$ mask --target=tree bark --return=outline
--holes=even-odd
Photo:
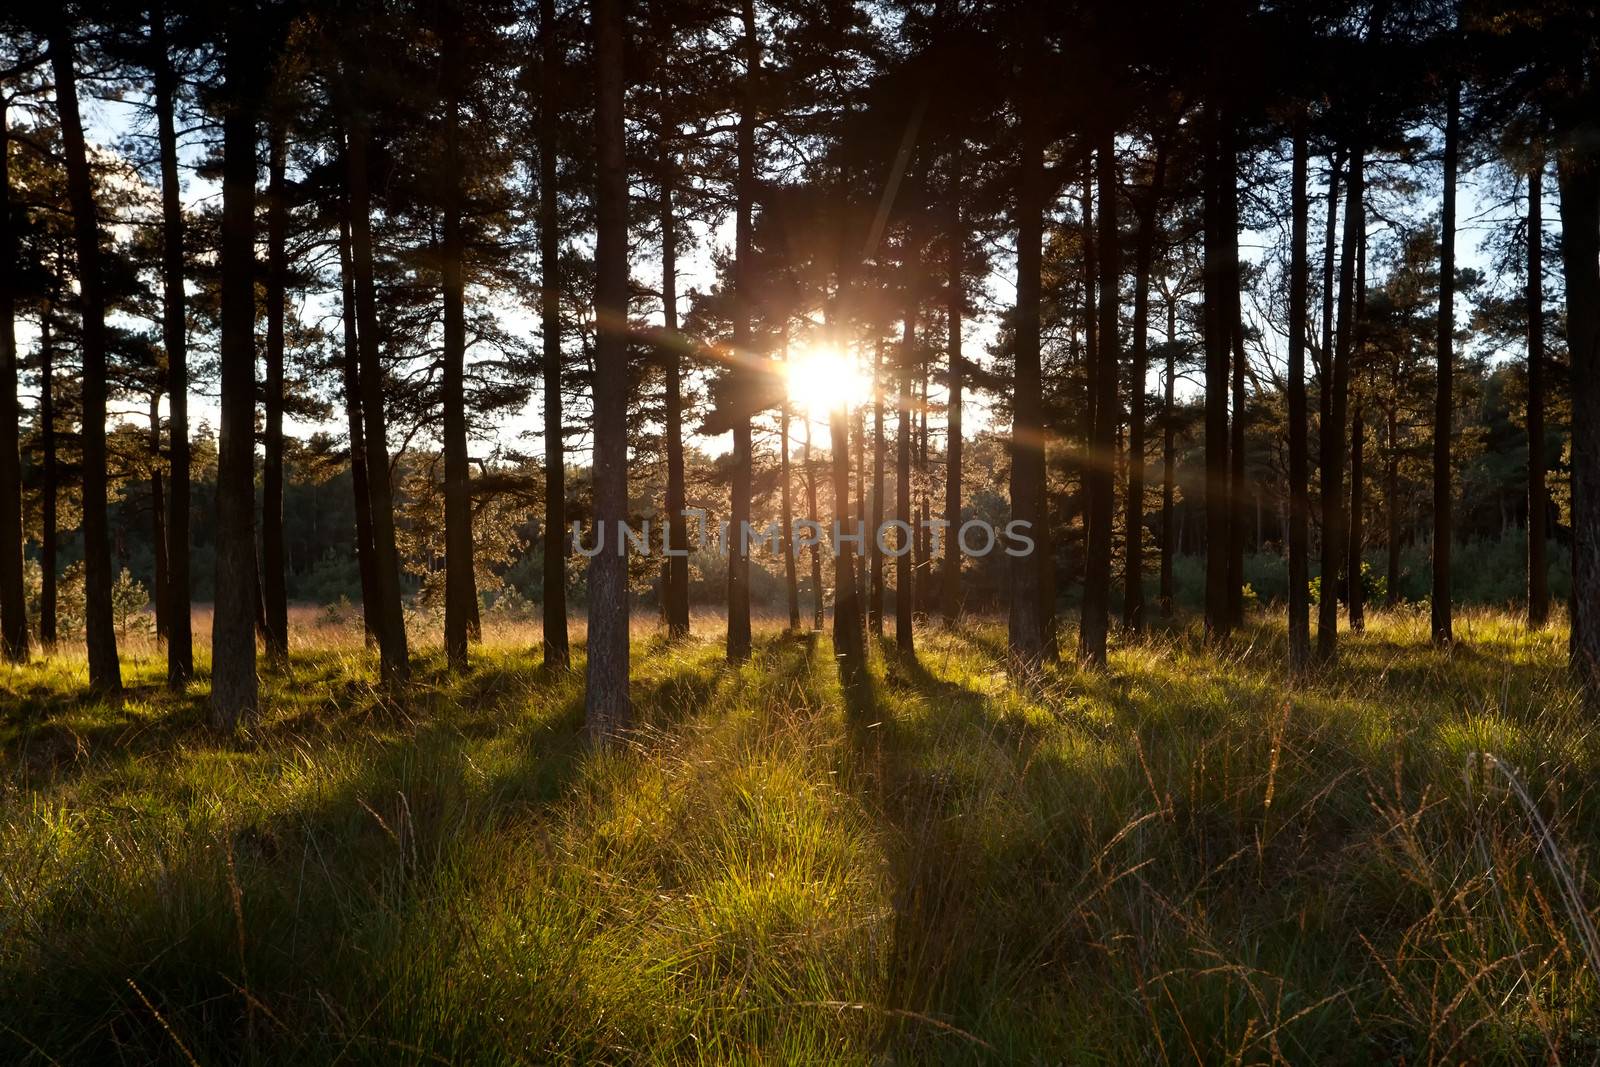
[[[875,344],[873,370],[873,400],[874,434],[870,525],[867,531],[867,550],[870,560],[871,575],[868,614],[868,623],[873,636],[882,638],[884,597],[883,552],[878,542],[878,535],[883,522],[883,497],[885,481],[886,445],[883,394],[883,338],[879,336]]]
[[[247,43],[248,32],[236,14],[228,26],[225,54],[226,108],[224,119],[223,206],[221,249],[221,415],[218,441],[216,559],[210,706],[212,725],[225,732],[253,722],[258,714],[255,631],[257,595],[254,496],[255,337],[255,236],[257,117],[256,59]]]
[[[1114,456],[1119,408],[1117,394],[1120,355],[1119,304],[1121,260],[1118,223],[1118,183],[1114,130],[1108,125],[1101,131],[1097,153],[1097,180],[1099,199],[1099,330],[1095,380],[1096,384],[1086,482],[1089,491],[1085,586],[1082,603],[1078,656],[1085,665],[1098,668],[1106,665],[1112,549],[1112,519],[1114,508]]]
[[[914,419],[912,385],[917,344],[916,328],[919,305],[916,274],[920,269],[919,250],[914,239],[908,240],[905,253],[906,305],[901,349],[898,360],[897,391],[896,520],[907,525],[897,528],[896,543],[895,633],[897,649],[904,655],[914,655],[914,632],[913,621],[915,589],[914,528],[909,538],[906,531],[912,520],[911,495],[912,428]]]
[[[660,135],[661,151],[660,222],[662,230],[662,284],[665,379],[665,418],[667,474],[666,507],[670,543],[676,551],[686,551],[688,545],[683,431],[682,354],[685,345],[678,333],[676,276],[676,230],[673,198],[674,167],[669,139],[670,125],[663,119]],[[665,567],[668,636],[676,640],[690,634],[687,555],[669,555]]]
[[[950,229],[948,233],[946,295],[948,346],[948,386],[946,472],[944,516],[946,523],[944,552],[941,562],[941,613],[946,626],[955,626],[961,610],[961,556],[958,539],[962,519],[963,405],[964,373],[962,338],[965,291],[963,277],[964,238],[960,210],[960,188],[958,183],[950,192]],[[952,172],[952,181],[960,183],[960,160],[956,159]]]
[[[1569,150],[1561,154],[1557,168],[1562,236],[1561,246],[1567,304],[1567,337],[1572,369],[1572,500],[1573,568],[1571,663],[1590,711],[1600,710],[1600,153],[1595,152],[1597,130],[1590,112]]]
[[[1175,441],[1176,423],[1175,388],[1177,347],[1176,324],[1178,300],[1174,297],[1167,300],[1166,351],[1164,382],[1162,445],[1163,465],[1161,519],[1161,550],[1158,595],[1161,613],[1166,619],[1172,616],[1174,594],[1174,556],[1176,551],[1174,513],[1175,491]]]
[[[789,401],[786,396],[781,402],[779,423],[780,433],[780,489],[782,532],[781,538],[790,631],[798,630],[800,625],[800,611],[797,572],[793,534],[792,477],[790,457],[790,428],[791,422]],[[785,359],[787,359],[787,348],[785,344]]]
[[[151,21],[154,62],[154,100],[157,117],[159,154],[162,179],[162,258],[163,340],[168,362],[169,517],[167,523],[167,683],[174,690],[183,690],[193,673],[193,642],[191,616],[190,518],[191,502],[190,449],[188,429],[188,377],[184,256],[185,226],[178,171],[175,114],[176,80],[167,43],[165,10],[158,6]]]
[[[1041,661],[1045,648],[1040,575],[1045,481],[1040,343],[1041,318],[1043,213],[1045,208],[1044,133],[1035,86],[1028,85],[1021,100],[1021,145],[1017,203],[1017,303],[1014,316],[1015,335],[1011,485],[1011,519],[1028,525],[1035,544],[1035,555],[1011,557],[1008,626],[1008,646],[1011,657],[1026,669]]]
[[[1206,159],[1204,182],[1204,282],[1206,526],[1206,632],[1211,639],[1225,638],[1231,630],[1230,596],[1228,591],[1231,514],[1229,475],[1229,429],[1228,406],[1229,375],[1233,330],[1229,312],[1238,286],[1235,237],[1226,214],[1227,187],[1234,179],[1234,167],[1224,143],[1223,120],[1214,108],[1208,120],[1213,132]]]
[[[541,332],[543,351],[543,434],[545,454],[545,522],[543,550],[543,661],[546,668],[565,669],[571,664],[567,619],[566,570],[568,547],[565,502],[565,443],[563,422],[561,320],[561,287],[557,154],[558,132],[556,101],[562,85],[557,67],[561,59],[554,0],[539,0],[541,63],[538,146],[539,186],[539,235],[541,270]]]
[[[53,650],[57,640],[58,524],[59,471],[57,453],[54,368],[54,355],[51,320],[56,296],[53,287],[41,310],[40,321],[41,388],[40,415],[42,444],[41,499],[41,547],[40,644],[45,651]]]
[[[1150,185],[1141,208],[1135,255],[1135,275],[1129,406],[1128,463],[1125,520],[1125,544],[1123,624],[1136,633],[1144,627],[1144,561],[1146,458],[1146,428],[1145,384],[1148,372],[1149,294],[1157,216],[1164,189],[1168,147],[1164,136],[1157,141]]]
[[[615,550],[602,551],[588,562],[589,616],[587,649],[586,729],[594,741],[608,741],[630,725],[628,567],[620,528],[627,518],[627,412],[628,386],[627,327],[628,278],[627,217],[628,177],[625,160],[622,0],[595,0],[596,64],[596,303],[597,331],[595,355],[593,472],[595,523],[615,539]]]
[[[157,387],[150,395],[149,404],[151,464],[150,487],[152,506],[152,545],[154,560],[154,586],[151,593],[155,614],[156,633],[159,641],[167,638],[170,623],[167,596],[169,557],[164,486],[161,467],[161,424],[159,406],[161,391]]]
[[[442,384],[445,503],[445,651],[450,669],[464,671],[468,663],[468,647],[477,599],[475,574],[465,389],[465,242],[462,219],[463,178],[461,162],[460,100],[463,80],[460,36],[451,17],[446,14],[441,35],[441,72],[445,98],[443,177],[444,193],[440,268],[443,306]]]
[[[283,117],[274,114],[269,124],[269,152],[267,198],[267,233],[266,328],[264,399],[265,426],[261,546],[263,612],[265,620],[265,645],[268,658],[281,662],[287,659],[288,648],[284,545],[284,437],[283,433],[284,379],[284,326],[286,273],[286,211],[285,174],[286,134]]]
[[[1291,254],[1289,291],[1288,384],[1289,478],[1290,508],[1288,538],[1288,647],[1291,671],[1303,671],[1310,659],[1308,530],[1309,524],[1308,474],[1309,460],[1305,355],[1306,351],[1308,280],[1308,152],[1304,115],[1297,117],[1293,134]]]
[[[1343,491],[1351,346],[1353,337],[1353,314],[1356,250],[1363,225],[1364,152],[1358,148],[1351,153],[1343,236],[1342,257],[1339,270],[1338,318],[1332,356],[1331,379],[1321,443],[1323,535],[1317,641],[1318,656],[1329,663],[1336,658],[1340,569],[1344,562],[1346,518]]]
[[[1355,382],[1352,388],[1354,408],[1351,420],[1350,515],[1346,573],[1348,618],[1351,632],[1364,633],[1365,589],[1363,579],[1364,521],[1364,467],[1366,434],[1364,388],[1359,379],[1364,369],[1366,259],[1365,206],[1360,213],[1363,227],[1358,244],[1354,317],[1351,358],[1351,375]]]
[[[812,430],[810,414],[806,416],[803,449],[803,464],[805,475],[807,506],[807,517],[815,521],[818,514],[817,491],[812,452]],[[812,545],[811,575],[813,586],[814,608],[814,629],[819,632],[823,629],[825,614],[820,541]],[[835,502],[835,513],[842,515],[847,511],[848,493],[848,470],[846,470],[846,481],[845,506]],[[848,442],[846,442],[846,454],[848,457]]]
[[[350,110],[347,161],[351,216],[351,248],[357,310],[360,386],[373,543],[374,585],[379,597],[374,615],[377,624],[381,675],[391,685],[402,683],[410,672],[400,587],[398,557],[395,540],[394,513],[383,396],[383,371],[379,348],[372,240],[370,225],[370,194],[368,168],[369,130],[367,117],[359,105]]]
[[[1450,572],[1453,535],[1450,457],[1453,416],[1453,366],[1456,202],[1459,130],[1459,84],[1453,83],[1449,89],[1444,146],[1438,320],[1436,349],[1437,373],[1433,451],[1434,509],[1431,621],[1433,642],[1444,645],[1453,639]]]
[[[65,11],[58,11],[49,26],[49,48],[55,81],[55,94],[67,174],[68,195],[72,210],[82,313],[81,363],[82,519],[84,554],[86,641],[90,690],[100,693],[115,693],[122,689],[111,603],[112,580],[107,509],[107,461],[106,440],[107,410],[105,300],[100,262],[99,227],[75,81],[74,46]]]
[[[833,624],[835,652],[839,658],[842,681],[848,694],[853,693],[865,678],[865,641],[862,627],[863,615],[858,601],[854,548],[851,542],[842,540],[835,546],[834,567],[835,606]],[[843,404],[830,411],[831,462],[836,521],[842,525],[847,521],[850,476],[848,412]]]
[[[370,489],[367,470],[364,418],[361,403],[359,373],[359,347],[355,290],[351,247],[348,197],[341,199],[340,238],[340,259],[343,294],[342,380],[349,444],[358,567],[362,596],[362,610],[365,640],[369,648],[376,644],[378,633],[377,606],[381,597],[377,588],[373,544]]]
[[[1548,497],[1546,481],[1544,332],[1542,199],[1545,158],[1541,144],[1536,146],[1536,158],[1528,173],[1527,253],[1527,355],[1528,513],[1527,530],[1528,552],[1528,621],[1530,628],[1541,629],[1548,620],[1549,598],[1547,547],[1547,521]]]
[[[11,225],[9,170],[10,139],[6,100],[0,97],[0,656],[11,662],[25,662],[29,653],[29,634],[23,578],[22,482],[19,443],[18,365],[15,338],[15,285],[16,241]]]
[[[733,449],[727,591],[728,603],[727,659],[734,663],[748,659],[751,649],[749,561],[744,530],[750,518],[752,469],[751,415],[749,393],[753,392],[750,311],[752,296],[752,211],[755,177],[755,81],[758,75],[759,56],[753,0],[743,0],[741,8],[745,70],[736,135],[735,246],[733,320]]]

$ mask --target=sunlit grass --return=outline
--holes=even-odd
[[[1004,628],[990,620],[919,632],[918,658],[874,652],[871,692],[847,713],[827,638],[762,627],[751,663],[727,668],[715,618],[696,618],[700,638],[670,645],[650,618],[636,621],[632,672],[640,727],[621,747],[598,755],[581,741],[582,670],[542,670],[537,625],[489,623],[466,676],[448,677],[432,627],[415,628],[416,684],[399,698],[382,690],[356,624],[310,612],[297,615],[289,665],[263,671],[263,721],[244,738],[220,740],[204,724],[205,641],[196,633],[202,681],[181,697],[166,692],[160,648],[128,641],[123,699],[85,701],[82,655],[67,651],[0,673],[0,1060],[30,1062],[748,1062],[1588,1062],[1600,1049],[1581,913],[1593,914],[1600,752],[1564,668],[1565,630],[1536,632],[1493,612],[1463,617],[1458,648],[1434,650],[1416,614],[1379,615],[1343,645],[1338,664],[1295,682],[1285,672],[1281,626],[1262,620],[1222,650],[1205,646],[1192,626],[1121,643],[1103,675],[1060,664],[1019,686],[1003,669]],[[1510,768],[1553,833],[1543,838],[1488,752]],[[1574,906],[1552,873],[1552,849],[1571,870],[1582,902]]]

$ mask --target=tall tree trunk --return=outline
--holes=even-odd
[[[1175,489],[1175,438],[1176,424],[1175,387],[1177,344],[1176,331],[1177,297],[1167,299],[1166,346],[1164,383],[1162,445],[1163,465],[1161,517],[1161,548],[1158,596],[1162,617],[1171,618],[1174,598],[1174,556],[1176,551],[1174,513]]]
[[[155,65],[154,90],[162,187],[162,257],[163,343],[167,354],[169,407],[168,418],[169,450],[167,628],[167,683],[174,690],[184,689],[193,672],[193,643],[191,613],[190,519],[191,501],[190,450],[188,431],[188,378],[184,256],[185,226],[178,172],[175,109],[176,82],[167,43],[165,10],[158,5],[151,19],[152,45]]]
[[[870,524],[867,533],[867,548],[871,569],[868,621],[872,635],[879,638],[883,636],[884,582],[883,569],[884,552],[878,540],[883,522],[883,499],[885,482],[886,444],[883,393],[883,339],[880,334],[875,343],[873,369],[873,402],[874,434]]]
[[[912,384],[917,342],[916,329],[919,302],[916,292],[916,276],[920,266],[917,246],[914,240],[907,243],[905,268],[907,306],[905,310],[903,339],[898,361],[897,390],[896,521],[904,525],[897,528],[896,543],[895,633],[897,647],[902,654],[914,654],[914,558],[911,501],[911,473],[912,429],[914,418]]]
[[[379,348],[372,236],[368,158],[370,133],[366,114],[358,105],[350,110],[347,159],[351,217],[351,247],[358,321],[359,374],[372,531],[375,586],[378,597],[374,617],[377,623],[381,674],[389,684],[400,684],[410,673],[395,536],[393,497],[383,402],[384,377]]]
[[[667,474],[666,503],[669,539],[675,551],[686,553],[688,545],[683,431],[682,358],[684,343],[678,333],[676,277],[676,230],[673,197],[674,166],[669,140],[670,124],[663,119],[660,134],[661,150],[660,221],[662,232],[662,284],[665,379],[665,418]],[[676,639],[688,636],[690,629],[688,588],[689,577],[687,554],[669,556],[665,564],[666,590],[666,612],[669,637]]]
[[[1209,120],[1213,132],[1207,154],[1204,182],[1204,281],[1206,528],[1206,631],[1211,638],[1227,637],[1232,621],[1228,588],[1231,512],[1229,488],[1229,431],[1228,402],[1230,355],[1234,332],[1230,314],[1238,284],[1235,237],[1227,213],[1227,187],[1234,179],[1234,166],[1225,144],[1224,121],[1214,108]]]
[[[784,560],[785,586],[790,630],[798,630],[800,625],[800,613],[797,571],[793,533],[794,519],[792,501],[792,477],[790,457],[790,429],[791,421],[789,400],[785,396],[780,405],[780,491],[782,528],[781,543]],[[785,358],[787,361],[787,348],[785,344]],[[815,513],[807,513],[810,518]]]
[[[915,483],[917,501],[914,528],[915,562],[914,569],[915,611],[917,618],[925,618],[931,599],[932,587],[928,579],[931,572],[931,531],[927,523],[930,514],[928,460],[929,359],[918,357],[918,404],[915,431]]]
[[[866,440],[865,403],[856,407],[853,429],[847,426],[846,430],[847,436],[853,438],[854,454],[855,502],[852,514],[861,534],[866,537],[867,510],[866,487]],[[867,580],[866,567],[852,564],[851,571],[856,577],[857,586],[854,604],[857,611],[863,610],[867,599]],[[857,621],[858,631],[865,626],[865,618]],[[835,611],[839,610],[839,602],[836,595]],[[866,550],[864,544],[861,549],[864,561]]]
[[[947,257],[946,302],[948,345],[947,453],[944,518],[947,524],[941,574],[941,613],[946,626],[955,626],[961,610],[961,556],[958,539],[962,518],[963,406],[964,370],[962,350],[963,313],[965,300],[963,257],[964,239],[960,209],[960,189],[958,184],[951,192]],[[959,157],[952,168],[952,181],[959,183]]]
[[[1045,645],[1040,576],[1045,482],[1040,341],[1041,319],[1043,211],[1045,206],[1044,135],[1040,106],[1032,84],[1024,87],[1021,102],[1021,147],[1017,202],[1017,302],[1014,318],[1015,337],[1011,485],[1011,520],[1027,524],[1035,543],[1034,556],[1010,557],[1008,644],[1010,655],[1024,667],[1038,663],[1044,655]],[[1030,62],[1030,82],[1036,79]]]
[[[269,658],[281,661],[287,658],[287,605],[284,548],[284,447],[283,424],[284,386],[284,319],[287,264],[285,246],[287,205],[284,185],[286,134],[283,117],[275,114],[269,124],[269,152],[267,198],[267,229],[266,330],[264,401],[265,425],[261,546],[262,550],[262,589],[266,650]]]
[[[221,416],[218,442],[215,597],[211,682],[211,717],[214,727],[227,731],[254,721],[258,711],[255,632],[257,595],[254,498],[255,382],[255,240],[257,109],[256,63],[241,16],[235,15],[228,26],[225,56],[226,108],[224,119],[223,208],[221,247]]]
[[[167,594],[169,559],[164,483],[161,466],[161,424],[159,408],[161,393],[158,389],[152,391],[149,403],[151,464],[150,487],[152,506],[152,546],[154,558],[154,587],[151,594],[155,612],[156,633],[159,640],[166,640],[170,625]]]
[[[463,178],[461,160],[460,100],[463,84],[460,34],[451,15],[445,15],[441,37],[441,61],[445,111],[442,166],[444,187],[441,253],[441,279],[443,310],[442,380],[445,510],[445,650],[450,667],[458,672],[467,668],[469,636],[472,630],[477,595],[475,574],[465,389],[465,242],[462,219]]]
[[[1306,353],[1308,280],[1308,153],[1304,114],[1296,118],[1293,135],[1291,257],[1289,291],[1288,360],[1289,506],[1287,625],[1290,670],[1299,672],[1308,665],[1310,654],[1309,622],[1308,481],[1309,455],[1305,357]]]
[[[812,454],[812,427],[809,413],[805,419],[804,450],[803,464],[805,475],[807,506],[807,516],[815,522],[818,510],[816,480]],[[821,546],[819,541],[811,546],[811,574],[814,602],[814,629],[820,632],[823,628],[825,611],[822,581]],[[845,505],[835,502],[835,513],[841,515],[847,510],[848,494],[848,472],[846,472],[846,484]],[[836,589],[835,596],[840,592]]]
[[[1387,449],[1384,493],[1387,513],[1387,572],[1385,606],[1392,609],[1399,604],[1400,554],[1402,530],[1399,496],[1399,461],[1398,414],[1394,397],[1399,395],[1399,376],[1397,372],[1394,395],[1386,405],[1386,443]]]
[[[362,597],[364,633],[368,647],[376,645],[378,631],[377,606],[381,597],[377,587],[373,543],[370,490],[367,469],[364,421],[360,395],[359,348],[355,288],[351,248],[348,197],[341,199],[339,248],[342,284],[343,357],[341,366],[344,403],[347,417],[358,567]]]
[[[755,177],[755,81],[758,74],[759,56],[753,0],[742,0],[741,8],[745,70],[736,135],[735,244],[733,322],[733,450],[730,517],[731,543],[728,549],[728,612],[727,657],[731,663],[746,660],[751,650],[749,563],[745,532],[751,513],[752,450],[750,398],[754,356],[750,324],[752,289],[752,211]]]
[[[1545,158],[1542,144],[1537,144],[1535,160],[1528,173],[1527,254],[1527,352],[1528,514],[1527,529],[1528,551],[1528,620],[1530,628],[1541,629],[1548,619],[1549,599],[1547,548],[1547,509],[1545,419],[1542,201]]]
[[[1167,138],[1161,137],[1157,143],[1150,185],[1141,208],[1135,255],[1135,276],[1129,407],[1128,463],[1125,520],[1125,543],[1123,624],[1136,633],[1144,627],[1144,542],[1146,463],[1146,428],[1145,384],[1148,372],[1149,294],[1157,215],[1164,188],[1167,159]]]
[[[107,410],[105,302],[101,272],[98,221],[76,87],[74,45],[65,11],[59,10],[49,25],[49,48],[55,81],[55,94],[67,174],[68,197],[72,209],[82,316],[81,362],[82,522],[84,541],[85,621],[90,690],[102,693],[120,692],[121,682],[111,601],[112,580],[107,509]]]
[[[22,484],[19,445],[18,365],[15,338],[15,285],[16,241],[11,225],[9,170],[10,139],[6,100],[0,96],[0,656],[11,662],[23,662],[28,658],[29,633],[23,582]]]
[[[566,569],[568,549],[565,502],[565,443],[563,421],[562,375],[560,241],[558,222],[558,176],[557,167],[558,117],[555,104],[562,84],[558,68],[561,58],[554,0],[539,0],[541,63],[538,143],[539,189],[539,232],[541,284],[541,318],[543,397],[543,434],[545,454],[545,522],[543,552],[543,661],[546,668],[565,669],[570,665],[566,588]]]
[[[857,600],[854,548],[851,542],[842,539],[835,545],[834,560],[835,606],[833,624],[834,647],[840,661],[841,679],[848,693],[854,691],[865,677],[865,641],[862,626],[863,614]],[[847,519],[845,502],[849,497],[849,450],[848,411],[843,404],[830,411],[831,463],[836,522],[843,524]]]
[[[1338,597],[1341,567],[1344,561],[1346,518],[1344,510],[1343,481],[1347,446],[1346,433],[1354,301],[1356,249],[1363,230],[1364,152],[1358,148],[1351,153],[1339,278],[1337,329],[1333,347],[1331,372],[1321,444],[1323,533],[1317,641],[1318,657],[1331,662],[1337,654]]]
[[[1595,148],[1600,139],[1591,107],[1560,158],[1557,172],[1563,237],[1561,243],[1567,305],[1567,337],[1572,369],[1572,491],[1573,569],[1571,665],[1581,685],[1588,710],[1600,710],[1600,154]]]
[[[1246,464],[1246,431],[1248,417],[1245,384],[1247,358],[1244,343],[1242,312],[1238,288],[1236,284],[1228,314],[1232,337],[1231,388],[1229,464],[1229,498],[1231,502],[1227,568],[1227,595],[1230,626],[1237,627],[1243,624],[1244,551],[1249,518]],[[1237,201],[1236,195],[1228,197],[1226,217],[1232,220],[1229,231],[1233,236],[1233,259],[1237,265]]]
[[[40,645],[47,651],[53,650],[57,640],[58,540],[58,522],[59,472],[57,452],[54,365],[54,354],[51,322],[56,295],[53,287],[41,310],[40,321],[40,420],[42,441],[41,502],[41,546]]]
[[[1114,455],[1119,406],[1117,398],[1120,353],[1119,304],[1121,258],[1118,225],[1118,184],[1114,130],[1108,125],[1101,131],[1097,153],[1097,181],[1099,197],[1099,332],[1095,379],[1096,385],[1086,483],[1089,493],[1086,568],[1078,651],[1080,661],[1092,667],[1104,667],[1107,656],[1114,491]]]
[[[1443,644],[1452,641],[1451,554],[1453,536],[1450,458],[1453,416],[1453,365],[1456,201],[1459,130],[1459,84],[1453,82],[1449,89],[1444,147],[1437,344],[1437,379],[1433,454],[1434,512],[1431,622],[1433,642]]]
[[[1346,571],[1347,599],[1350,630],[1355,633],[1364,632],[1365,589],[1363,579],[1364,523],[1364,468],[1366,432],[1364,387],[1358,379],[1352,387],[1354,409],[1351,421],[1350,516]],[[1362,208],[1363,229],[1358,242],[1354,320],[1351,359],[1353,380],[1364,372],[1366,257],[1365,212]]]
[[[625,161],[622,0],[595,0],[596,66],[596,291],[597,336],[595,353],[593,475],[595,522],[616,540],[616,550],[600,552],[590,560],[588,573],[589,609],[586,703],[586,726],[591,738],[602,742],[631,725],[632,718],[629,694],[629,637],[628,570],[621,528],[627,517],[627,412],[628,386],[627,329],[628,272],[627,225],[628,176]]]

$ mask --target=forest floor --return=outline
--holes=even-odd
[[[438,648],[420,650],[413,687],[387,697],[355,630],[305,618],[287,668],[263,670],[264,720],[246,736],[223,740],[206,728],[204,685],[169,696],[157,648],[145,640],[124,661],[126,696],[86,702],[82,660],[63,656],[0,671],[0,1061],[50,1063],[1016,1062],[1145,1063],[1593,1062],[1600,1053],[1595,857],[1600,856],[1600,745],[1564,669],[1565,630],[1534,633],[1504,614],[1466,614],[1451,652],[1429,647],[1425,614],[1380,614],[1343,642],[1338,665],[1288,684],[1281,624],[1257,620],[1222,651],[1202,646],[1194,626],[1119,644],[1102,675],[1061,665],[1020,686],[1003,671],[1004,628],[994,621],[920,632],[917,658],[875,652],[870,693],[845,709],[828,637],[762,631],[748,666],[725,666],[717,619],[696,619],[702,637],[671,646],[640,622],[632,661],[639,730],[625,745],[597,754],[582,742],[582,674],[541,670],[536,627],[491,628],[464,678],[446,675]]]

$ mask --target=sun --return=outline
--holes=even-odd
[[[825,419],[830,412],[840,407],[852,408],[871,401],[871,380],[861,370],[854,359],[835,348],[817,346],[793,350],[784,366],[785,387],[791,404],[802,409],[814,420]]]

